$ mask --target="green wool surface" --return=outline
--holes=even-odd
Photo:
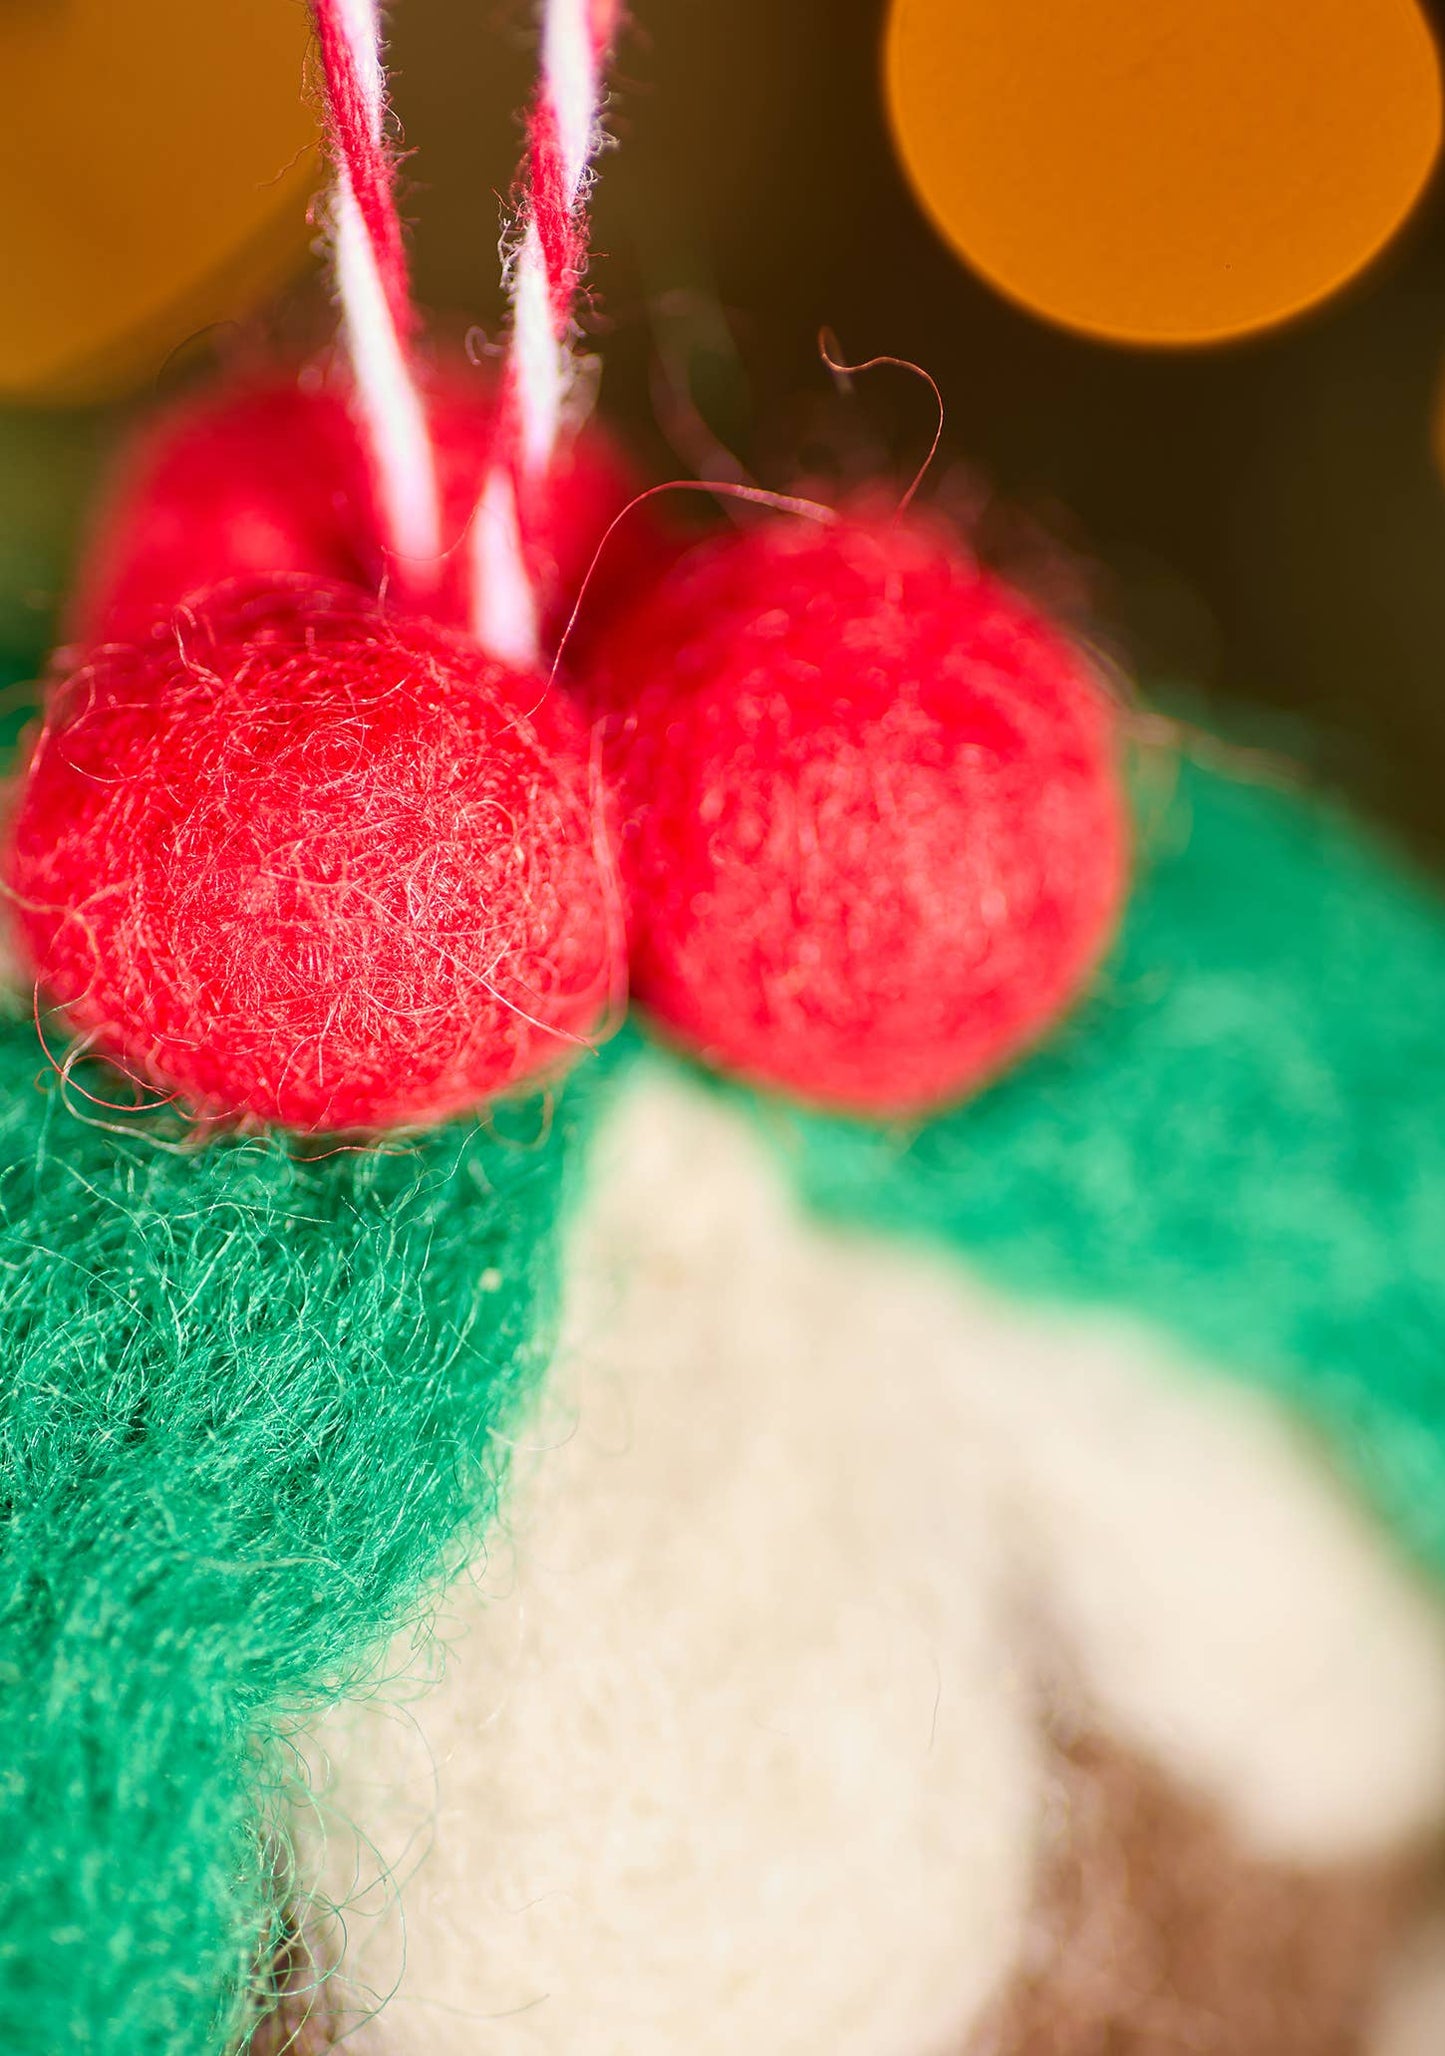
[[[1093,998],[1043,1050],[971,1104],[905,1133],[771,1107],[767,1114],[809,1199],[828,1212],[889,1230],[943,1240],[1018,1293],[1125,1310],[1305,1411],[1328,1433],[1338,1458],[1421,1558],[1445,1574],[1445,903],[1358,827],[1300,791],[1240,782],[1186,760],[1167,799],[1141,797],[1139,874],[1123,934]],[[906,1366],[893,1396],[906,1404]]]
[[[558,1215],[573,1108],[534,1103],[437,1132],[412,1148],[297,1159],[279,1138],[181,1144],[142,1118],[116,1119],[59,1087],[28,1021],[0,1025],[0,1477],[6,1515],[0,1573],[0,2020],[14,2056],[208,2056],[236,2045],[287,1894],[284,1796],[296,1723],[327,1701],[367,1686],[366,1666],[397,1624],[423,1616],[430,1581],[478,1536],[495,1504],[501,1466],[496,1432],[535,1381],[548,1354],[557,1294]]]

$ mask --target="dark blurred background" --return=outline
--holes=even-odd
[[[1097,629],[1149,686],[1203,702],[1230,723],[1241,703],[1439,860],[1445,849],[1445,487],[1432,449],[1433,417],[1445,356],[1445,207],[1438,178],[1401,238],[1345,295],[1291,327],[1227,348],[1156,354],[1084,341],[1017,312],[969,275],[922,218],[894,162],[879,88],[879,0],[634,0],[596,208],[595,340],[605,359],[603,405],[659,477],[708,466],[707,432],[769,486],[825,469],[908,472],[926,446],[933,418],[927,388],[895,371],[873,373],[840,398],[818,361],[817,332],[826,323],[855,358],[885,351],[918,361],[940,382],[948,409],[940,488],[977,517],[990,552],[1061,575],[1082,564]],[[527,0],[394,0],[392,44],[419,294],[445,327],[477,326],[476,348],[498,329],[497,204],[512,175],[532,60]],[[125,408],[30,409],[0,419],[7,510],[33,485],[35,511],[0,548],[8,618],[40,623],[63,574],[76,505]],[[314,265],[268,318],[282,333],[316,334],[326,318]],[[180,337],[140,404],[194,373],[199,347]]]

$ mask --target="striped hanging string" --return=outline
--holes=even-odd
[[[441,521],[434,451],[412,361],[412,342],[419,324],[411,298],[401,225],[396,206],[393,157],[386,138],[386,96],[379,0],[312,0],[325,80],[328,131],[335,181],[332,208],[334,256],[343,330],[355,380],[357,408],[370,453],[381,517],[390,551],[404,562],[409,584],[425,586],[437,577],[441,548]]]
[[[472,622],[479,641],[509,662],[534,667],[540,659],[540,603],[523,542],[523,512],[545,483],[563,426],[574,375],[575,299],[587,259],[587,200],[591,164],[601,138],[600,115],[606,57],[620,25],[621,0],[543,0],[539,82],[527,123],[526,153],[518,184],[520,203],[509,271],[512,318],[498,454],[484,485],[472,528]]]

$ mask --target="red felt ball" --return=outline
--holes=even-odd
[[[198,596],[138,645],[109,645],[55,690],[24,775],[3,864],[21,935],[43,990],[102,1051],[211,1116],[261,1120],[301,1130],[370,1130],[438,1121],[558,1064],[602,1016],[618,983],[621,940],[606,828],[583,726],[563,698],[432,625],[395,619],[358,592],[295,577],[265,586],[232,584]]]
[[[439,476],[445,556],[438,567],[417,567],[387,557],[366,449],[343,387],[303,373],[227,385],[175,405],[149,424],[124,452],[101,508],[66,625],[66,640],[82,645],[143,630],[157,612],[226,577],[301,573],[385,591],[389,604],[459,628],[467,626],[471,569],[468,531],[494,448],[499,417],[493,389],[480,373],[452,369],[436,378],[428,403]],[[558,637],[603,536],[636,492],[632,477],[604,434],[591,428],[563,451],[539,499],[524,509],[524,545],[540,586],[551,597],[546,636]],[[589,594],[581,628],[589,632],[616,600],[656,567],[662,546],[655,522],[642,509],[620,524]]]
[[[711,1062],[817,1102],[868,1112],[912,1112],[954,1099],[991,1076],[1047,1030],[1086,984],[1113,932],[1125,890],[1128,840],[1114,705],[1086,661],[1017,594],[964,559],[948,532],[918,515],[899,520],[858,511],[827,526],[787,517],[697,548],[606,639],[588,683],[623,797],[623,868],[632,905],[632,989],[661,1022]]]

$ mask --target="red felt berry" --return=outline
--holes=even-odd
[[[384,580],[388,605],[464,629],[469,615],[469,526],[494,449],[499,417],[493,389],[478,373],[452,371],[438,378],[428,402],[439,475],[446,556],[434,571],[387,558],[364,442],[342,388],[295,375],[233,384],[175,405],[146,427],[124,454],[100,514],[67,623],[67,639],[80,645],[142,631],[159,611],[226,577],[302,573],[378,591]],[[626,467],[601,431],[590,429],[562,452],[540,496],[524,509],[524,542],[541,589],[551,597],[547,636],[558,637],[602,537],[636,490]],[[624,521],[606,549],[605,575],[592,582],[582,628],[589,630],[632,584],[655,569],[662,544],[645,510]]]
[[[606,636],[586,690],[600,713],[623,805],[623,868],[632,904],[632,988],[657,1018],[710,1062],[817,1102],[868,1112],[914,1112],[966,1094],[1039,1038],[1080,993],[1112,935],[1125,889],[1128,841],[1115,708],[1085,659],[1015,592],[966,561],[948,533],[929,519],[879,517],[865,510],[827,525],[783,517],[697,548]]]
[[[55,690],[24,777],[3,863],[20,930],[42,988],[107,1055],[213,1116],[253,1118],[302,1130],[370,1130],[438,1121],[559,1063],[601,1017],[616,986],[620,945],[606,834],[584,729],[563,698],[427,623],[395,620],[357,592],[295,577],[265,586],[234,584],[198,596],[138,645],[109,645]]]

